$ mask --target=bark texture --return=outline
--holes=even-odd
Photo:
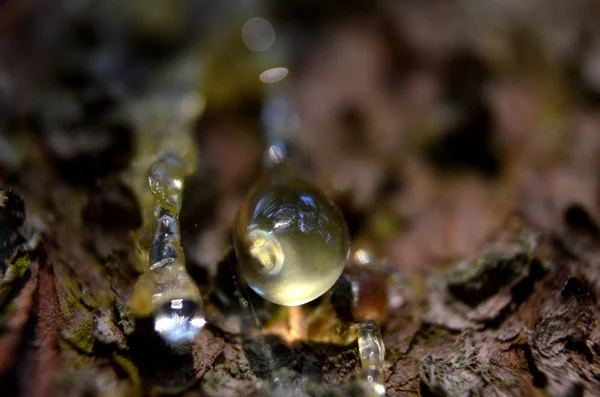
[[[254,314],[241,306],[232,271],[236,260],[229,250],[230,228],[241,199],[260,174],[264,139],[260,136],[258,110],[262,95],[234,64],[240,64],[235,46],[226,45],[224,10],[207,2],[134,1],[125,8],[112,1],[82,4],[9,0],[0,4],[0,396],[248,396],[272,394],[273,377],[281,384],[274,395],[364,396],[356,377],[360,364],[356,343],[331,343],[330,328],[352,316],[352,299],[339,283],[331,295],[294,313],[250,297]],[[598,300],[600,296],[600,96],[598,6],[594,1],[499,2],[294,1],[278,2],[270,12],[293,38],[294,91],[303,128],[294,146],[298,166],[342,208],[356,248],[368,248],[387,261],[391,273],[402,278],[403,288],[388,308],[385,285],[368,280],[373,294],[359,298],[379,318],[386,349],[385,376],[389,396],[600,396],[600,338]],[[194,45],[206,49],[206,109],[192,131],[200,153],[199,170],[187,180],[181,222],[189,272],[202,289],[209,323],[189,348],[168,347],[155,335],[150,319],[132,318],[128,303],[140,269],[133,259],[134,235],[144,219],[141,199],[129,188],[125,174],[147,134],[134,130],[126,103],[131,96],[143,96],[159,69]],[[326,317],[300,340],[281,330],[281,324],[309,321]],[[258,334],[253,314],[266,326]]]

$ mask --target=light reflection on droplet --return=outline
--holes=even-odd
[[[263,272],[267,274],[277,274],[281,269],[284,260],[284,256],[282,248],[276,237],[271,233],[266,232],[253,225],[250,225],[248,233],[248,238],[251,243],[249,251],[252,256],[258,260],[263,267]]]
[[[377,383],[379,384],[373,384],[373,388],[377,396],[385,396],[386,392],[385,390],[385,386],[382,384]]]
[[[285,161],[289,156],[288,150],[286,146],[283,142],[275,142],[271,144],[266,152],[265,165],[268,168],[270,168]]]
[[[195,302],[183,299],[176,299],[162,305],[157,312],[155,318],[155,329],[167,342],[175,344],[182,344],[189,343],[195,338],[206,323],[203,315],[198,306]]]
[[[270,69],[266,70],[260,74],[260,80],[264,83],[270,84],[278,82],[284,79],[288,74],[288,69],[284,67],[275,67]]]
[[[271,23],[264,19],[259,17],[249,19],[245,22],[242,28],[242,37],[245,44],[250,50],[260,52],[268,50],[273,44],[275,40],[275,31]]]
[[[374,257],[372,253],[367,250],[363,249],[357,249],[354,254],[354,258],[358,264],[362,265],[366,265],[370,263],[374,260]]]

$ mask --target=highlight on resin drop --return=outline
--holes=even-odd
[[[271,144],[265,152],[263,162],[266,168],[270,169],[275,167],[280,164],[288,160],[289,156],[289,151],[287,145],[281,141],[276,141]]]
[[[250,242],[249,252],[263,267],[262,271],[266,274],[275,274],[280,271],[284,261],[284,255],[281,245],[273,235],[273,233],[268,233],[260,229],[255,225],[251,225],[248,229],[248,238]]]
[[[378,396],[385,396],[385,391],[384,366],[385,349],[380,330],[375,321],[366,321],[358,325],[358,339],[359,353],[361,361],[361,377],[364,381],[368,390],[369,395]]]
[[[170,343],[177,344],[188,343],[195,338],[206,323],[203,314],[199,312],[197,304],[193,301],[180,299],[176,299],[163,304],[156,312],[155,319],[155,329],[164,339]]]

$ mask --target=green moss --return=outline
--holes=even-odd
[[[86,313],[84,310],[71,317],[68,324],[60,330],[61,337],[78,351],[87,354],[92,354],[95,340],[93,336],[93,318],[90,313]]]
[[[440,327],[431,327],[425,335],[425,339],[423,343],[424,346],[431,346],[435,345],[439,341],[447,341],[449,334],[446,330]]]
[[[523,355],[519,355],[519,368],[527,373],[531,373],[531,368],[530,370],[529,362],[525,356]]]
[[[232,363],[232,364],[227,367],[229,374],[235,378],[237,378],[240,373],[238,366],[234,363]]]
[[[9,301],[16,294],[15,287],[15,281],[23,279],[30,267],[30,258],[28,254],[21,255],[21,251],[17,250],[11,259],[7,261],[8,265],[1,281],[0,279],[0,307],[2,307],[2,312],[0,312],[0,324],[1,326],[15,308]]]
[[[24,278],[27,271],[30,267],[30,259],[29,254],[24,254],[18,249],[8,261],[7,259],[7,267],[5,272],[4,272],[2,280],[0,280],[0,287],[10,284],[17,280]]]
[[[4,306],[2,312],[0,312],[0,327],[2,327],[7,319],[8,319],[15,309],[16,309],[16,305],[12,302]]]
[[[22,256],[17,258],[13,263],[16,273],[16,277],[20,278],[24,278],[25,274],[30,267],[30,263],[31,263],[30,259],[29,254],[26,254]]]

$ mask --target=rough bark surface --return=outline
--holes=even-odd
[[[600,96],[598,6],[593,0],[506,3],[459,0],[452,2],[291,1],[273,7],[273,16],[292,32],[295,95],[303,129],[297,141],[299,166],[339,204],[348,222],[355,247],[373,249],[403,281],[400,303],[389,308],[376,297],[363,297],[379,317],[386,348],[385,373],[387,396],[600,396],[600,337],[598,300],[600,296]],[[291,395],[330,396],[365,395],[356,379],[360,365],[356,343],[332,343],[326,323],[306,338],[293,339],[277,326],[291,320],[308,322],[312,313],[350,313],[342,288],[294,314],[250,296],[255,314],[265,327],[262,334],[239,300],[232,272],[236,261],[229,251],[230,225],[243,196],[260,173],[264,143],[259,131],[257,105],[262,96],[222,71],[213,78],[221,91],[207,83],[207,108],[193,129],[201,157],[199,170],[187,180],[181,221],[189,272],[202,288],[209,323],[190,347],[167,347],[154,333],[150,319],[132,318],[128,304],[140,267],[133,261],[134,235],[144,219],[140,201],[125,183],[124,172],[136,160],[135,143],[145,139],[144,131],[134,131],[124,105],[129,95],[142,96],[158,69],[197,42],[213,50],[207,69],[228,65],[238,55],[222,58],[213,24],[224,12],[201,2],[133,2],[113,18],[118,2],[90,2],[78,7],[56,2],[0,1],[0,385],[0,396],[220,396]],[[282,386],[272,392],[273,378]]]

